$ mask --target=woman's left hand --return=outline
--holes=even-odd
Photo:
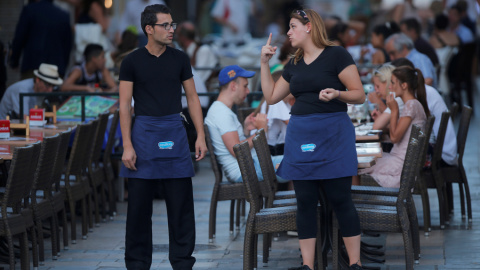
[[[335,98],[339,97],[340,93],[339,91],[332,88],[327,88],[322,90],[321,90],[319,94],[319,99],[322,101],[327,102]]]

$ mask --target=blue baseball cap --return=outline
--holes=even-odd
[[[224,67],[220,72],[219,75],[219,82],[220,86],[226,85],[227,84],[231,81],[239,77],[250,78],[254,76],[256,72],[252,71],[248,71],[244,69],[237,65],[232,65]]]

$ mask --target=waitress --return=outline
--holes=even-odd
[[[141,16],[142,29],[148,38],[147,45],[132,52],[123,61],[120,72],[120,120],[124,150],[122,158],[123,164],[120,175],[129,178],[128,183],[129,198],[127,212],[125,262],[127,269],[150,269],[152,261],[152,216],[154,191],[161,185],[163,189],[167,208],[169,235],[169,258],[173,269],[192,269],[196,259],[192,256],[195,244],[195,226],[192,181],[194,174],[188,142],[180,113],[182,109],[181,101],[182,87],[184,87],[191,116],[198,135],[195,147],[197,161],[204,157],[207,149],[203,127],[202,113],[198,96],[196,92],[189,57],[184,53],[170,47],[176,25],[172,20],[169,8],[164,5],[152,5],[146,7]],[[135,102],[135,122],[131,130],[131,107],[132,95]]]
[[[268,104],[274,104],[280,101],[290,93],[295,97],[296,101],[291,110],[291,116],[286,135],[284,158],[276,173],[283,178],[293,180],[297,201],[297,225],[299,241],[304,265],[298,269],[314,269],[314,260],[317,229],[316,215],[319,198],[318,189],[322,188],[336,215],[349,257],[350,269],[362,269],[360,259],[360,236],[361,232],[359,219],[351,197],[352,176],[357,174],[357,162],[354,127],[347,113],[347,103],[360,104],[365,101],[365,95],[356,66],[351,56],[343,47],[335,46],[328,40],[324,24],[321,18],[314,10],[295,10],[291,15],[290,28],[287,35],[292,45],[296,50],[294,57],[288,62],[280,79],[275,84],[269,71],[269,61],[276,52],[277,47],[272,47],[270,43],[272,38],[271,34],[261,53],[261,80],[263,93]]]

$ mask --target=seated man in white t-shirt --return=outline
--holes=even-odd
[[[244,100],[249,92],[248,83],[247,78],[253,77],[256,72],[247,71],[236,65],[224,67],[219,73],[220,93],[217,99],[211,106],[205,119],[205,123],[208,126],[215,154],[228,180],[234,182],[242,182],[241,173],[233,150],[233,146],[244,141],[248,141],[251,149],[257,175],[260,181],[263,180],[263,177],[257,156],[253,148],[252,140],[255,135],[250,135],[250,130],[264,128],[267,122],[266,115],[260,114],[255,117],[252,114],[247,117],[243,126],[238,120],[237,116],[232,110],[233,105],[240,105]],[[283,156],[276,156],[271,158],[274,166],[283,160]],[[278,182],[287,182],[287,181],[277,176]]]

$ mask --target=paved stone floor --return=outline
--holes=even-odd
[[[480,200],[479,146],[480,134],[480,110],[477,108],[471,123],[464,161],[471,190],[473,213],[473,222],[470,226],[461,216],[458,197],[458,189],[454,188],[455,200],[455,210],[449,226],[444,230],[440,230],[439,225],[438,205],[435,194],[432,190],[430,201],[432,209],[432,218],[433,230],[427,238],[421,233],[421,261],[414,269],[480,269]],[[208,243],[208,221],[210,200],[214,178],[208,159],[199,163],[199,170],[194,180],[194,189],[197,235],[197,247],[194,255],[197,260],[194,269],[242,269],[244,225],[233,235],[229,235],[228,222],[229,202],[220,202],[217,217],[217,234],[213,243]],[[119,202],[118,207],[118,215],[111,221],[101,224],[90,233],[87,240],[80,240],[74,245],[70,244],[69,250],[63,251],[57,261],[52,260],[48,250],[50,246],[48,238],[46,242],[46,263],[39,269],[124,269],[124,242],[126,211],[127,202]],[[168,259],[167,248],[168,241],[166,211],[164,201],[155,200],[153,221],[155,250],[153,256],[152,269],[171,269]],[[289,267],[298,266],[301,261],[297,238],[283,234],[273,245],[269,263],[264,269],[285,269]],[[378,240],[385,242],[385,264],[370,264],[364,261],[368,265],[379,266],[383,269],[404,269],[404,254],[402,238],[399,234],[389,234]],[[420,226],[424,225],[420,198],[416,197],[417,208]],[[476,83],[480,87],[480,80]]]

